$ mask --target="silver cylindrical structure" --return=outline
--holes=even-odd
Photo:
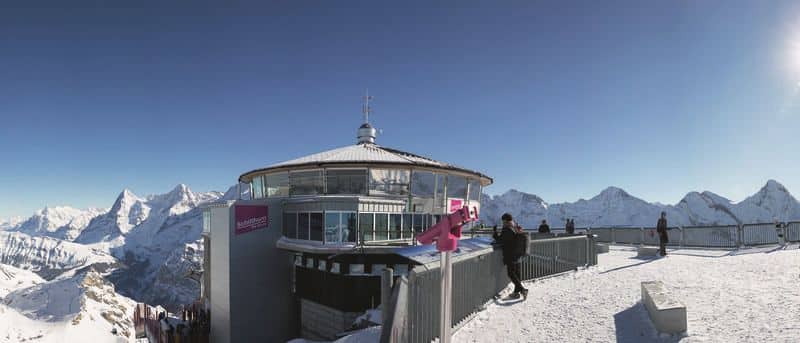
[[[441,266],[441,294],[440,321],[440,343],[449,343],[451,336],[451,304],[452,282],[452,274],[451,253],[450,251],[440,252]]]

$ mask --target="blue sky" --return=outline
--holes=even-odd
[[[45,205],[110,206],[117,194],[126,187],[141,195],[166,192],[180,182],[198,191],[227,189],[243,171],[355,142],[355,131],[360,122],[360,98],[366,87],[375,96],[373,123],[384,131],[377,142],[481,171],[495,178],[490,195],[512,188],[534,193],[553,203],[588,198],[612,184],[646,200],[674,204],[691,190],[711,190],[738,201],[757,190],[769,179],[776,179],[800,195],[800,160],[797,148],[800,129],[800,7],[796,2],[718,1],[578,1],[441,2],[264,2],[217,8],[193,2],[191,7],[168,7],[153,1],[122,7],[98,7],[100,2],[70,2],[69,7],[59,1],[26,8],[0,4],[0,217],[29,214]]]

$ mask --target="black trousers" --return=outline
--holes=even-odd
[[[507,263],[507,269],[508,275],[514,285],[514,293],[518,293],[523,291],[526,289],[522,286],[521,279],[520,263]]]
[[[663,256],[667,255],[666,254],[666,246],[668,242],[668,240],[663,237],[661,237],[660,240],[660,254]]]

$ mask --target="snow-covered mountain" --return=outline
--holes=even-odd
[[[92,219],[106,212],[107,209],[90,208],[88,209],[78,209],[66,206],[61,206],[57,207],[47,207],[38,211],[32,216],[26,220],[16,225],[10,225],[5,229],[10,230],[19,231],[31,235],[53,237],[70,241],[74,240],[88,224]]]
[[[522,226],[535,229],[544,218],[553,227],[564,227],[567,218],[574,218],[578,227],[595,226],[654,226],[660,212],[665,211],[670,225],[690,226],[695,225],[722,225],[742,223],[769,223],[777,219],[781,221],[800,220],[800,204],[782,184],[770,179],[759,192],[738,203],[734,203],[727,199],[711,192],[689,192],[677,205],[666,205],[647,202],[631,195],[619,188],[609,187],[596,196],[588,200],[583,199],[570,203],[549,204],[537,196],[512,189],[500,195],[492,197],[484,194],[482,199],[480,216],[483,222],[490,225],[498,224],[499,218],[504,212],[511,212]]]
[[[45,236],[32,236],[19,232],[0,231],[0,263],[31,271],[46,279],[51,279],[69,270],[95,264],[101,264],[108,267],[117,263],[115,258],[106,252],[87,246]]]

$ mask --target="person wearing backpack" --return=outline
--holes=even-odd
[[[497,233],[497,226],[494,226],[493,239],[503,247],[503,262],[506,266],[508,275],[514,285],[514,290],[512,294],[509,298],[516,299],[521,296],[527,299],[528,290],[524,288],[521,282],[521,258],[525,253],[527,242],[527,235],[522,231],[522,227],[514,223],[511,214],[505,213],[501,218],[503,226],[501,232]]]

